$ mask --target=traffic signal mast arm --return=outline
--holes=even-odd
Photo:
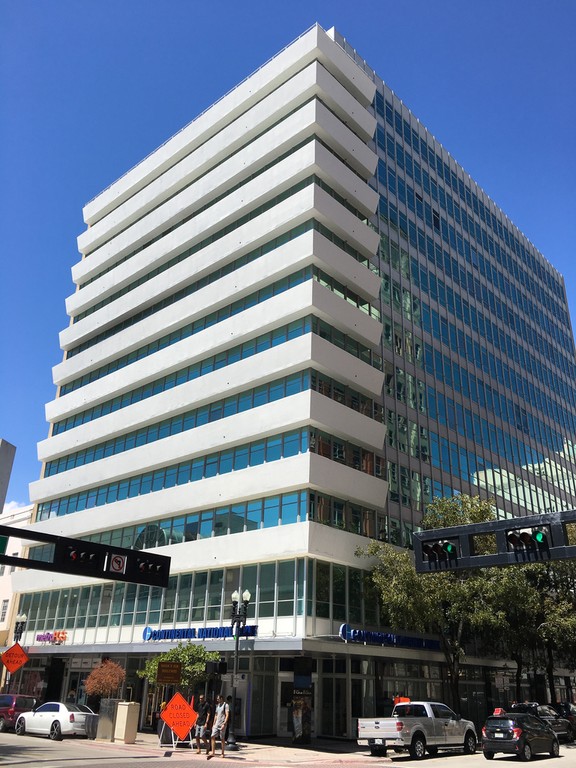
[[[576,558],[576,545],[569,543],[566,524],[576,522],[576,509],[529,516],[414,532],[415,567],[417,572],[424,573],[440,570],[457,570],[473,568],[516,565],[525,563]],[[474,537],[492,535],[496,550],[486,554],[477,554],[474,543]]]
[[[54,549],[51,561],[38,560],[0,554],[0,564],[83,576],[163,587],[168,587],[171,558],[166,556],[147,551],[129,549],[23,529],[0,525],[0,539],[12,537],[24,540],[53,545]]]

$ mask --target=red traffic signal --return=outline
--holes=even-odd
[[[77,540],[74,544],[64,543],[56,546],[55,551],[54,562],[61,566],[63,572],[67,572],[81,575],[85,573],[92,575],[102,573],[105,565],[106,553],[99,544],[93,544],[87,541]]]
[[[70,547],[69,550],[68,555],[71,560],[78,563],[84,563],[88,565],[95,564],[97,561],[97,554],[93,552],[89,552],[84,550],[80,550]]]

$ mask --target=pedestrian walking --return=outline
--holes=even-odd
[[[213,713],[211,704],[202,693],[199,697],[197,709],[197,716],[195,730],[196,750],[198,754],[202,754],[202,750],[201,739],[204,743],[207,755],[210,755],[210,742],[209,738],[210,732],[210,727]]]
[[[215,749],[216,741],[220,739],[221,745],[221,753],[224,758],[225,754],[225,746],[226,742],[225,737],[226,729],[230,714],[230,709],[221,693],[218,698],[214,716],[211,735],[211,754],[207,755],[207,760],[215,755]]]

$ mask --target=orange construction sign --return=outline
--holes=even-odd
[[[29,658],[23,648],[17,643],[16,643],[1,655],[0,658],[2,662],[10,674],[12,674],[25,664],[26,664]]]
[[[184,741],[189,733],[196,723],[197,713],[193,708],[180,693],[176,693],[168,703],[160,715],[160,717],[176,735],[180,741]]]

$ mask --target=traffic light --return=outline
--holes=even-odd
[[[576,560],[576,545],[571,538],[571,531],[576,522],[576,509],[554,511],[512,518],[492,520],[429,530],[413,531],[415,567],[418,573],[428,573],[432,570],[466,570],[472,568],[516,566],[528,563],[561,560]]]
[[[106,552],[102,545],[80,540],[70,543],[69,540],[56,543],[55,547],[54,562],[60,566],[63,572],[67,572],[77,575],[88,575],[93,576],[97,574],[103,574],[106,558]]]
[[[423,556],[428,559],[428,563],[447,563],[456,559],[458,554],[455,541],[444,539],[439,540],[423,542],[422,549]]]
[[[205,664],[205,670],[206,674],[223,675],[227,673],[227,661],[207,661]]]
[[[136,583],[167,588],[169,583],[171,558],[165,555],[150,554],[144,553],[139,550],[123,548],[95,542],[55,535],[33,530],[18,529],[0,524],[0,564],[46,571]],[[6,546],[10,537],[17,534],[19,539],[47,544],[52,552],[51,559],[36,559],[32,557],[9,556],[5,554]]]
[[[170,559],[165,556],[158,555],[144,551],[132,554],[129,558],[126,569],[127,580],[137,583],[153,586],[166,587],[168,583],[170,563]]]
[[[506,540],[510,549],[516,552],[529,551],[541,551],[549,548],[548,536],[546,530],[542,527],[527,529],[516,529],[508,531],[506,535]]]

